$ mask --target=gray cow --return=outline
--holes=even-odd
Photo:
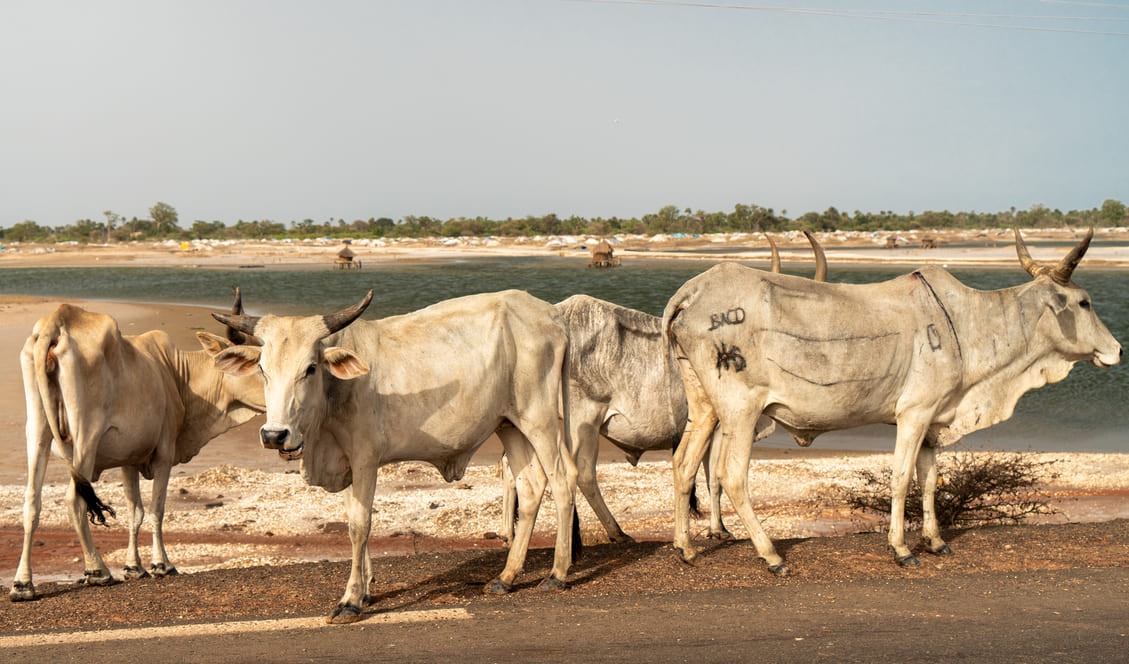
[[[888,540],[901,566],[919,565],[904,542],[904,501],[914,466],[923,491],[923,534],[928,550],[938,555],[952,552],[941,536],[933,506],[937,478],[935,449],[1009,418],[1020,396],[1031,389],[1064,379],[1075,362],[1088,361],[1102,368],[1119,363],[1123,349],[1095,314],[1088,294],[1070,279],[1088,247],[1093,231],[1056,266],[1039,265],[1031,259],[1017,229],[1015,233],[1019,261],[1034,281],[994,292],[967,288],[942,268],[927,267],[887,282],[863,285],[827,284],[723,263],[685,283],[671,298],[664,313],[664,326],[681,367],[688,399],[690,422],[673,460],[676,497],[674,543],[686,561],[693,562],[697,554],[689,536],[689,498],[693,480],[716,424],[722,429],[722,451],[714,472],[773,573],[789,573],[757,519],[748,496],[747,479],[755,423],[762,414],[770,416],[805,445],[824,432],[880,422],[898,425],[892,472],[892,508]],[[717,326],[716,313],[736,310],[743,315]]]
[[[577,485],[613,542],[634,541],[622,529],[604,501],[597,482],[596,468],[601,434],[625,453],[633,466],[644,452],[673,449],[681,437],[687,421],[687,403],[681,375],[662,333],[661,318],[585,295],[575,295],[553,306],[562,318],[569,335],[568,382],[570,436],[578,474]],[[719,488],[709,470],[715,453],[711,451],[711,459],[705,465],[711,501],[710,538],[731,539],[721,519]],[[503,537],[512,537],[516,489],[504,464],[505,488]],[[827,269],[825,253],[812,234],[804,231],[816,257],[815,281],[826,281]],[[780,258],[775,242],[766,234],[772,254],[770,271],[780,273]],[[757,427],[757,440],[773,432],[775,423],[764,417]]]

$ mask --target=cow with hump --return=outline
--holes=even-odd
[[[107,468],[121,467],[130,520],[130,537],[124,575],[128,579],[150,576],[142,567],[137,540],[144,516],[140,495],[139,474],[153,481],[150,507],[153,517],[152,575],[161,577],[178,573],[169,560],[163,542],[164,505],[171,468],[194,457],[208,441],[264,411],[262,383],[258,376],[234,377],[216,369],[211,355],[233,345],[231,341],[203,332],[196,333],[204,351],[185,352],[176,348],[165,331],[153,331],[135,336],[123,336],[113,317],[62,303],[55,312],[37,321],[20,354],[27,412],[28,485],[25,493],[23,550],[9,597],[15,602],[35,598],[31,566],[31,549],[41,510],[41,493],[51,446],[67,466],[72,480],[68,489],[69,519],[78,534],[85,558],[84,584],[101,585],[112,583],[114,578],[95,547],[89,523],[105,524],[105,517],[115,512],[97,496],[91,483]],[[242,312],[238,290],[232,312]]]
[[[561,319],[550,305],[520,290],[474,295],[441,302],[413,313],[376,320],[358,320],[372,298],[372,290],[360,303],[331,315],[302,317],[212,315],[222,322],[259,339],[262,347],[238,345],[216,355],[217,367],[238,375],[261,374],[265,383],[266,421],[260,432],[263,445],[289,460],[300,459],[304,480],[333,492],[344,490],[352,552],[352,569],[344,594],[328,620],[343,623],[361,619],[372,578],[368,541],[378,468],[387,464],[409,460],[431,462],[448,482],[461,478],[473,453],[496,430],[516,471],[522,500],[514,546],[500,575],[486,587],[487,592],[509,592],[523,568],[535,518],[547,482],[551,486],[559,522],[553,568],[541,588],[563,588],[572,556],[576,470],[557,419],[567,341]]]
[[[783,575],[789,571],[755,516],[746,487],[754,426],[762,412],[792,433],[801,444],[809,444],[820,433],[879,422],[897,425],[891,480],[892,506],[888,540],[898,563],[906,567],[921,564],[904,542],[904,503],[914,469],[923,490],[923,540],[931,554],[951,553],[940,532],[933,505],[937,479],[935,450],[1010,417],[1019,398],[1028,390],[1065,379],[1075,362],[1086,361],[1103,368],[1119,363],[1123,349],[1097,317],[1087,292],[1072,281],[1072,274],[1089,246],[1093,230],[1054,267],[1034,262],[1015,229],[1017,253],[1032,282],[991,292],[967,288],[941,267],[927,267],[883,283],[857,285],[821,283],[722,263],[684,284],[669,301],[664,313],[664,329],[679,361],[687,394],[690,422],[674,458],[675,506],[674,544],[688,563],[698,556],[689,536],[689,498],[694,476],[716,423],[722,430],[720,459],[714,472],[771,571]]]

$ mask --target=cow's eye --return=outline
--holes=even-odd
[[[1089,309],[1091,305],[1091,304],[1089,300],[1084,300],[1080,301],[1079,306],[1083,309]]]
[[[309,365],[305,373],[305,377],[307,377],[307,378],[311,376],[315,373],[316,369],[316,364],[313,364]]]

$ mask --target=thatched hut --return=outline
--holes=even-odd
[[[610,244],[606,240],[602,240],[591,248],[591,258],[588,267],[604,268],[620,266],[620,259],[614,256],[613,250]]]
[[[349,246],[345,246],[338,252],[334,262],[334,269],[360,269],[362,265],[360,260],[356,259],[356,255]]]

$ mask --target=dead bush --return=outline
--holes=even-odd
[[[935,502],[938,523],[943,527],[978,525],[997,523],[1015,523],[1028,516],[1036,514],[1053,514],[1054,510],[1035,491],[1036,484],[1054,479],[1058,474],[1048,469],[1054,461],[1035,462],[1020,453],[988,451],[980,452],[942,453],[938,455],[938,485]],[[891,508],[891,469],[878,472],[866,470],[856,473],[862,488],[845,490],[843,497],[852,508],[877,512],[888,516]],[[905,514],[907,522],[920,523],[922,519],[921,488],[915,477],[911,484],[906,501]]]

